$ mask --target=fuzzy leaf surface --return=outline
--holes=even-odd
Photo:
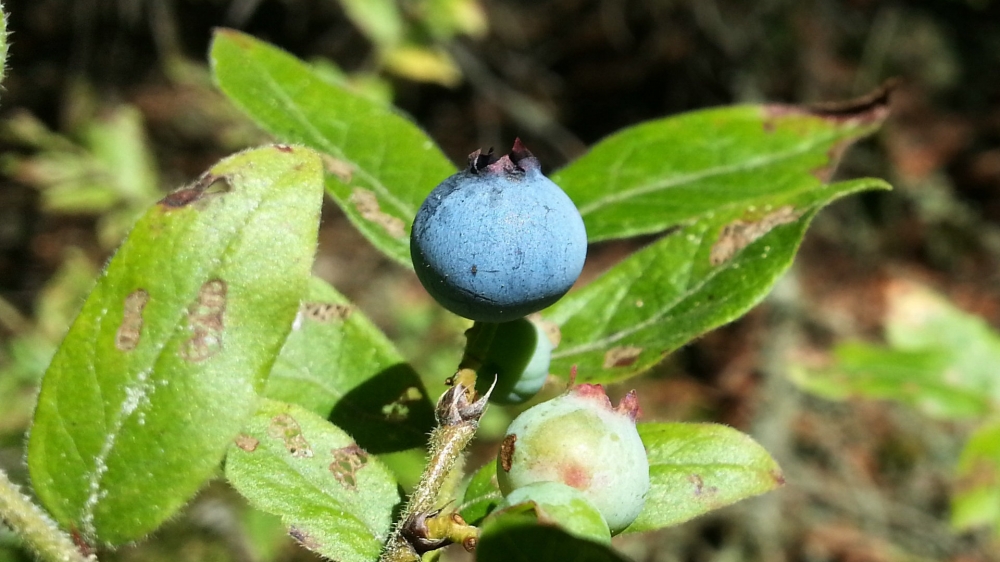
[[[142,537],[172,515],[213,475],[231,440],[253,412],[255,400],[291,326],[308,281],[315,248],[322,195],[322,169],[319,156],[304,147],[274,146],[243,152],[223,160],[192,185],[169,195],[142,216],[103,273],[52,361],[43,380],[28,447],[28,464],[34,488],[43,504],[62,526],[79,530],[85,538],[117,545]]]
[[[642,423],[637,426],[646,449],[650,467],[651,488],[647,496],[645,505],[638,518],[623,532],[627,533],[646,531],[679,524],[697,516],[744,499],[775,489],[784,483],[784,478],[778,465],[765,450],[748,436],[730,427],[714,424],[672,423]]]
[[[426,445],[426,437],[434,425],[433,407],[418,375],[403,359],[392,343],[366,316],[325,281],[313,277],[290,334],[275,363],[268,380],[266,394],[269,398],[297,404],[325,417],[354,437],[360,446],[374,454],[397,451]]]
[[[358,446],[349,435],[319,416],[300,406],[262,399],[259,408],[230,449],[226,459],[226,478],[254,507],[282,518],[292,536],[304,547],[330,559],[345,562],[371,562],[377,559],[390,529],[393,511],[400,500],[396,483],[390,471],[376,458]]]
[[[378,249],[405,266],[412,267],[409,251],[409,232],[417,210],[429,192],[455,170],[434,142],[412,122],[390,108],[325,81],[306,64],[284,51],[242,33],[224,29],[216,31],[210,54],[214,76],[221,90],[260,126],[283,141],[306,144],[324,154],[327,190],[356,227]]]

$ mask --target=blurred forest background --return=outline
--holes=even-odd
[[[0,99],[0,467],[24,483],[23,446],[37,385],[50,357],[97,273],[139,212],[225,155],[268,140],[212,86],[205,56],[214,26],[242,28],[315,64],[330,80],[398,106],[436,139],[457,166],[477,147],[504,149],[519,135],[551,172],[620,127],[689,110],[732,103],[822,103],[864,95],[893,77],[892,115],[881,132],[848,151],[838,177],[878,176],[892,182],[895,191],[849,197],[819,214],[792,269],[760,307],[675,353],[650,375],[624,383],[638,388],[646,420],[722,421],[754,435],[784,467],[785,488],[657,533],[617,538],[616,545],[634,560],[807,561],[1000,560],[1000,432],[993,421],[1000,395],[1000,159],[1000,4],[989,0],[549,0],[8,0],[11,53]],[[316,271],[352,299],[394,338],[433,384],[440,384],[459,356],[456,322],[429,300],[413,275],[378,255],[331,204],[325,211]],[[222,485],[210,487],[181,515],[144,544],[101,555],[103,560],[256,561],[312,559],[269,518],[248,511]],[[646,241],[601,244],[590,251],[584,282]],[[899,336],[900,325],[936,313],[948,319],[922,334],[924,348]],[[0,528],[0,562],[30,560],[10,533]],[[486,439],[501,433],[509,415],[497,407],[483,429]],[[484,444],[470,462],[483,463],[490,449]]]

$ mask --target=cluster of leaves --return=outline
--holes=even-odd
[[[371,561],[378,557],[401,501],[399,488],[434,422],[432,403],[418,376],[384,334],[331,286],[309,275],[324,190],[377,249],[409,268],[408,233],[416,210],[428,192],[456,169],[425,134],[390,107],[336,86],[293,56],[241,33],[217,31],[210,56],[218,86],[259,125],[285,143],[243,152],[220,162],[194,183],[165,197],[139,220],[104,272],[45,374],[29,442],[28,465],[38,498],[59,523],[90,541],[114,545],[137,540],[178,511],[225,462],[225,477],[254,507],[280,517],[304,547],[339,561]],[[877,103],[853,111],[813,112],[786,106],[741,106],[696,112],[624,129],[552,176],[580,208],[592,242],[668,232],[541,315],[561,335],[551,370],[563,376],[577,365],[580,381],[611,382],[640,374],[692,338],[740,316],[761,299],[791,262],[812,216],[844,194],[889,187],[876,179],[828,183],[844,147],[880,126],[885,104]],[[651,463],[652,486],[644,511],[626,532],[646,531],[680,522],[782,484],[780,468],[760,446],[734,429],[709,424],[643,423],[638,426]],[[618,559],[612,550],[525,522],[525,518],[490,515],[499,493],[488,467],[472,477],[459,503],[466,520],[482,525],[481,559],[510,559],[507,545],[518,544],[530,559],[591,553],[598,559]]]
[[[1000,533],[1000,413],[1000,387],[995,368],[1000,364],[1000,336],[981,318],[963,311],[926,287],[909,281],[895,280],[886,288],[887,308],[884,325],[887,346],[861,342],[844,342],[834,347],[832,364],[820,368],[797,365],[791,372],[791,379],[802,389],[827,399],[842,400],[855,397],[899,402],[936,419],[974,421],[977,427],[966,443],[957,463],[951,515],[953,528],[961,530],[990,525],[996,533]]]

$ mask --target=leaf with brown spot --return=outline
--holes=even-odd
[[[322,156],[325,170],[336,177],[341,182],[345,184],[350,183],[353,177],[353,167],[348,163],[344,161],[325,154]]]
[[[353,311],[353,306],[347,304],[339,303],[306,302],[302,304],[301,313],[304,317],[317,322],[329,322],[336,319],[342,321],[348,319]]]
[[[360,446],[372,454],[395,452],[425,446],[427,434],[434,426],[433,407],[418,375],[404,360],[393,344],[372,322],[326,282],[314,277],[295,325],[272,369],[265,392],[268,397],[301,405],[329,419],[354,437]]]
[[[261,127],[286,142],[302,143],[325,155],[327,190],[348,218],[375,247],[405,267],[412,268],[407,235],[417,210],[427,195],[440,182],[455,172],[455,168],[438,147],[419,127],[394,109],[332,84],[315,72],[311,66],[278,48],[235,30],[220,29],[215,32],[210,52],[213,75],[221,90]]]
[[[725,107],[702,110],[642,123],[609,136],[551,177],[578,205],[591,242],[662,233],[659,238],[610,268],[593,282],[570,293],[541,315],[560,328],[561,346],[552,352],[551,372],[564,375],[575,365],[581,382],[609,382],[640,374],[655,365],[662,357],[709,330],[740,317],[761,300],[790,265],[808,225],[819,210],[839,198],[860,191],[889,188],[885,182],[871,178],[825,184],[841,152],[853,142],[875,131],[886,117],[886,101],[878,96],[865,105],[821,110],[779,105]],[[647,350],[631,363],[610,368],[609,354],[628,347]]]
[[[227,283],[220,279],[214,279],[205,282],[200,289],[195,301],[190,307],[187,315],[188,329],[192,334],[190,338],[183,343],[179,352],[180,356],[187,361],[198,362],[208,359],[221,351],[223,346],[224,324],[224,317],[226,306]]]
[[[115,347],[122,351],[130,351],[136,348],[140,341],[143,324],[142,313],[149,299],[149,293],[142,289],[137,289],[129,294],[125,299],[123,316],[121,324],[115,336]]]
[[[371,562],[377,559],[391,526],[393,512],[401,502],[396,481],[383,463],[358,446],[348,434],[319,416],[295,405],[262,399],[258,410],[243,431],[260,442],[255,451],[250,452],[236,445],[230,447],[225,463],[226,479],[257,509],[280,517],[294,537],[305,547],[333,560],[344,562]],[[294,433],[294,439],[309,443],[315,455],[288,461],[287,439],[271,437],[277,427],[284,436]]]
[[[258,440],[248,435],[244,434],[239,434],[234,441],[235,445],[241,449],[247,452],[253,452],[259,444]]]
[[[312,458],[313,452],[308,442],[303,435],[300,427],[297,421],[289,415],[284,413],[275,416],[272,418],[267,430],[267,436],[282,440],[288,453],[297,458]]]
[[[384,213],[379,206],[378,200],[374,193],[368,190],[356,187],[352,191],[351,195],[348,200],[355,208],[362,218],[379,226],[392,238],[401,238],[407,235],[404,221],[394,216]]]
[[[368,459],[368,454],[362,449],[355,444],[332,450],[333,460],[328,467],[330,471],[338,481],[346,488],[352,491],[357,491],[357,472],[366,466]]]
[[[635,363],[644,349],[633,346],[624,346],[622,347],[615,347],[608,350],[605,354],[603,366],[605,369],[609,369],[623,367],[627,367]]]
[[[64,528],[77,528],[88,542],[120,544],[142,538],[179,510],[216,473],[219,462],[254,409],[258,393],[289,332],[310,277],[323,193],[321,159],[304,147],[289,153],[272,146],[239,153],[217,163],[191,186],[166,197],[138,220],[85,302],[44,376],[28,449],[28,463],[34,488],[43,505]]]
[[[793,222],[801,216],[790,206],[784,206],[756,220],[749,220],[737,219],[724,226],[710,252],[709,259],[711,265],[717,266],[730,259],[747,246],[758,239],[777,226]]]
[[[782,484],[784,479],[777,464],[765,450],[750,437],[732,428],[716,424],[670,423],[641,423],[636,426],[646,448],[650,469],[651,487],[641,514],[624,532],[641,532],[679,524],[707,512],[774,489]]]
[[[219,176],[210,173],[206,173],[188,187],[184,187],[165,196],[159,203],[167,208],[179,208],[203,201],[204,198],[229,192],[231,188],[226,177]]]
[[[567,295],[543,313],[545,319],[560,326],[562,345],[552,353],[551,373],[564,374],[576,366],[579,382],[608,382],[634,376],[651,368],[667,354],[709,330],[738,318],[759,302],[790,265],[812,218],[824,206],[842,196],[859,191],[887,187],[882,181],[865,179],[828,185],[824,189],[795,194],[771,206],[731,209],[708,216],[676,230],[627,257],[590,284]],[[726,260],[713,266],[712,252],[724,227],[748,216],[766,216],[782,208],[794,209],[795,218],[787,211],[781,211],[770,220],[766,232],[759,226],[744,228],[741,243],[754,236],[760,235]],[[608,369],[609,351],[630,348],[658,351],[641,353],[632,363]],[[643,301],[643,307],[633,306],[636,301]]]

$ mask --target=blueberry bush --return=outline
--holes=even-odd
[[[615,468],[625,453],[592,448],[588,465],[563,478],[498,484],[498,472],[535,459],[511,437],[540,428],[514,428],[499,449],[500,459],[466,475],[462,452],[473,439],[492,389],[505,388],[496,402],[521,402],[538,389],[516,390],[521,370],[537,378],[537,337],[545,337],[541,369],[564,382],[606,399],[600,385],[639,376],[686,342],[745,313],[764,297],[791,263],[810,222],[821,208],[846,195],[889,186],[876,178],[832,181],[839,158],[851,143],[877,130],[889,111],[884,93],[837,107],[749,105],[708,109],[643,123],[609,136],[546,180],[536,160],[519,168],[540,191],[513,195],[500,205],[536,214],[547,205],[560,207],[558,223],[497,232],[498,209],[475,198],[432,235],[419,224],[425,199],[443,182],[466,180],[494,163],[475,152],[468,171],[458,171],[429,137],[393,108],[343,89],[289,54],[240,32],[218,30],[209,55],[216,83],[232,102],[280,143],[236,153],[158,202],[139,219],[100,277],[44,375],[26,451],[33,490],[45,513],[3,483],[0,512],[45,559],[80,560],[97,549],[139,541],[176,514],[211,479],[224,479],[255,508],[278,517],[302,547],[342,562],[415,560],[453,542],[475,551],[478,560],[621,560],[607,536],[660,529],[781,486],[785,480],[777,463],[748,436],[723,425],[652,421],[640,416],[641,397],[629,394],[614,413],[639,483],[603,482],[597,501],[580,481],[581,473]],[[422,374],[449,380],[450,388],[436,399],[391,340],[335,289],[311,274],[323,194],[329,195],[370,243],[406,269],[465,241],[492,259],[496,241],[520,233],[522,250],[562,250],[537,234],[568,231],[570,252],[536,256],[527,271],[541,279],[573,269],[539,297],[539,280],[499,295],[514,300],[477,318],[482,301],[464,302],[446,274],[420,275],[446,307],[478,321],[467,331],[467,348],[453,372]],[[567,293],[578,272],[585,244],[640,236],[652,241],[587,284]],[[514,320],[538,309],[527,336],[492,322]],[[494,176],[477,176],[501,192],[511,191]],[[513,165],[524,162],[525,147],[515,143]],[[470,264],[469,277],[482,280],[477,264]],[[621,503],[625,516],[603,509]],[[541,427],[551,440],[561,429]],[[583,448],[601,439],[580,439]]]

